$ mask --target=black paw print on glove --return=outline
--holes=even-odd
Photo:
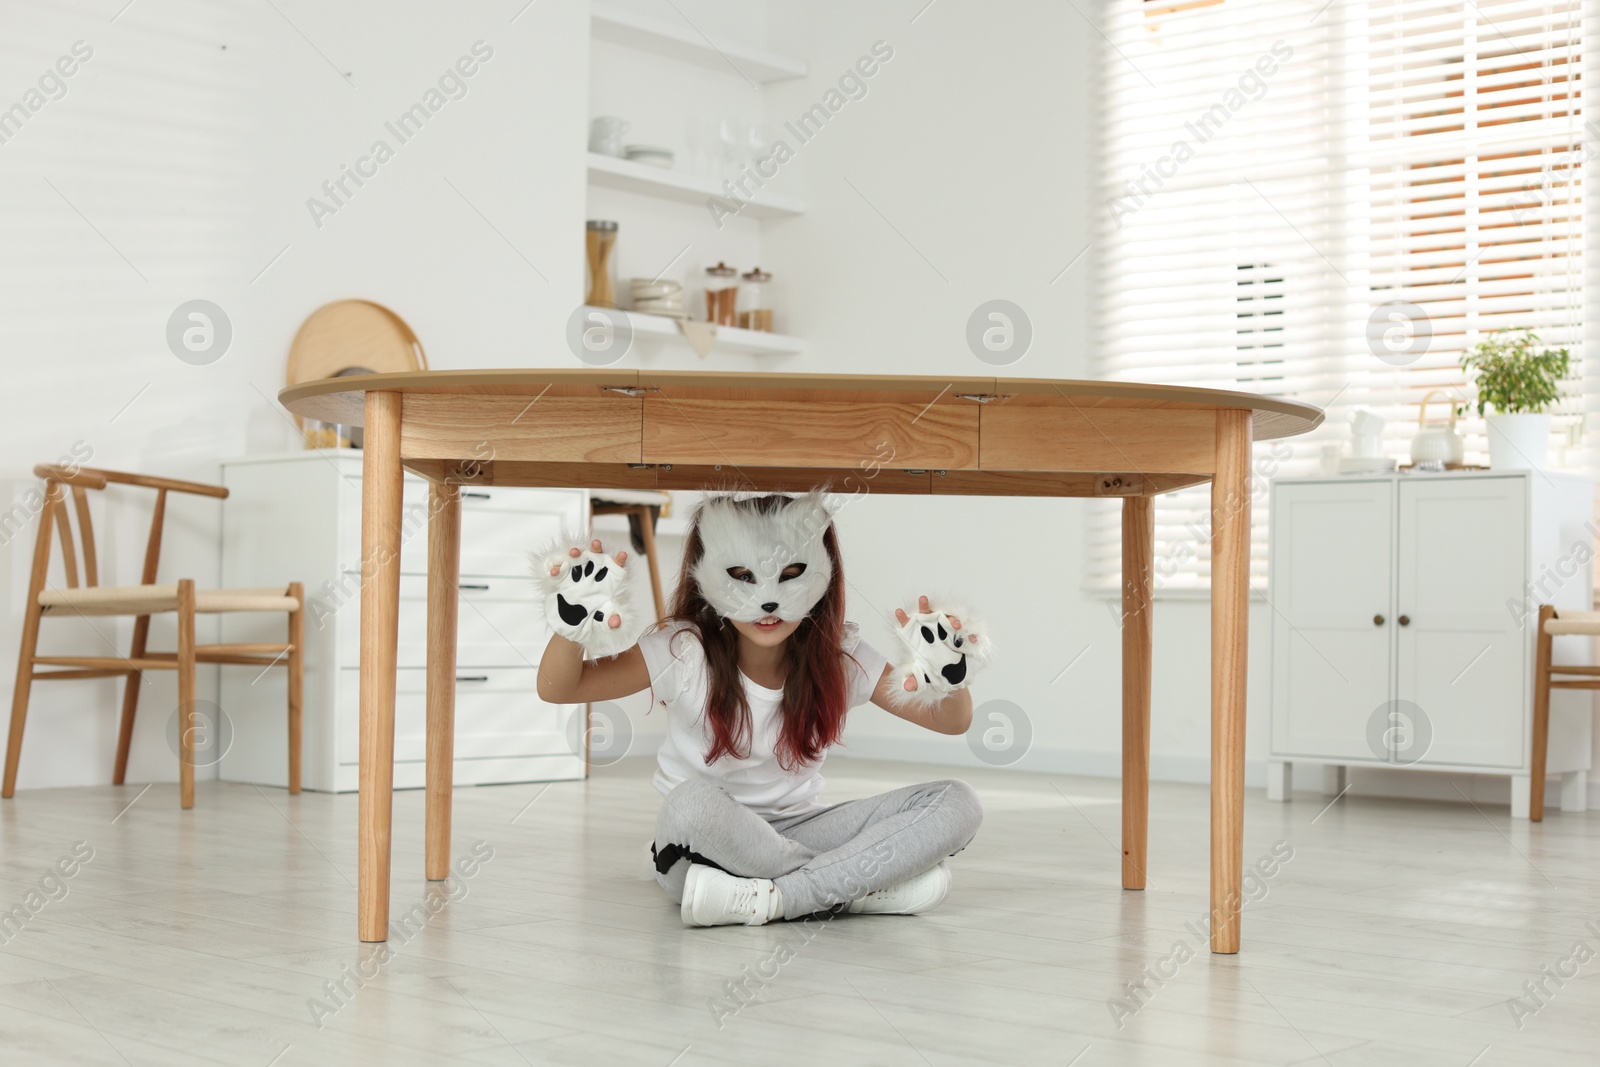
[[[926,666],[939,662],[938,672],[949,685],[958,687],[964,682],[967,674],[967,656],[961,651],[966,641],[959,632],[946,627],[944,615],[936,616],[921,624],[918,629],[919,636],[926,646],[917,659]],[[925,672],[924,681],[932,682]],[[943,647],[934,648],[936,644]]]
[[[558,582],[555,592],[552,627],[568,631],[564,635],[582,641],[595,627],[617,629],[624,624],[618,607],[627,552],[619,552],[614,559],[605,555],[600,541],[594,540],[587,550],[575,547],[569,549],[566,557],[550,563],[549,572],[551,579]]]
[[[611,571],[611,564],[603,562],[597,567],[596,560],[591,557],[575,561],[570,568],[562,589],[558,594],[558,614],[567,625],[576,627],[592,616],[593,621],[603,623],[606,618],[603,604],[590,608],[599,599],[610,603],[609,586],[604,585]],[[568,592],[574,597],[573,601],[567,598]]]
[[[947,693],[966,685],[969,672],[968,654],[977,652],[978,636],[963,628],[961,618],[932,609],[928,597],[921,596],[915,615],[897,608],[895,615],[900,628],[898,632],[910,656],[910,661],[903,669],[903,688],[908,692],[916,692],[924,686],[934,693]]]

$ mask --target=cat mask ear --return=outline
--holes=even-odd
[[[778,497],[775,503],[731,494],[708,495],[694,516],[704,552],[690,572],[704,600],[721,615],[735,621],[752,622],[771,617],[793,622],[807,617],[827,592],[834,570],[822,537],[832,521],[819,490],[796,497]]]

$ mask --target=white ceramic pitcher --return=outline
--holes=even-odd
[[[1447,424],[1427,424],[1427,405],[1432,398],[1445,396],[1444,390],[1434,390],[1424,396],[1419,413],[1418,431],[1412,439],[1410,450],[1413,465],[1437,461],[1448,467],[1459,467],[1464,463],[1465,439],[1456,431],[1457,414],[1454,404],[1449,405],[1449,420]]]

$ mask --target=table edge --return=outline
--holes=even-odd
[[[296,404],[332,394],[363,394],[375,387],[389,390],[470,391],[477,387],[554,385],[669,389],[673,387],[919,391],[939,396],[967,392],[1039,395],[1058,394],[1068,400],[1074,397],[1110,397],[1254,411],[1258,440],[1295,436],[1312,430],[1324,421],[1325,413],[1313,405],[1273,396],[1199,387],[1102,380],[936,376],[792,374],[764,372],[652,371],[639,370],[506,368],[496,369],[406,371],[316,380],[285,387],[278,392],[279,403],[297,415]]]

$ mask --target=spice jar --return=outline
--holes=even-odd
[[[586,224],[586,254],[590,280],[589,292],[585,299],[586,305],[604,308],[615,308],[615,267],[611,257],[618,230],[618,222],[606,220],[588,220]]]
[[[313,419],[304,419],[301,426],[306,449],[347,448],[351,446],[348,428],[335,424]]]
[[[737,319],[739,326],[748,329],[769,332],[774,330],[773,311],[768,302],[768,286],[773,276],[757,267],[741,276],[742,284],[738,299],[740,309]]]
[[[707,278],[706,291],[707,321],[722,326],[736,326],[736,305],[738,290],[738,270],[719,261],[717,265],[706,269]]]

